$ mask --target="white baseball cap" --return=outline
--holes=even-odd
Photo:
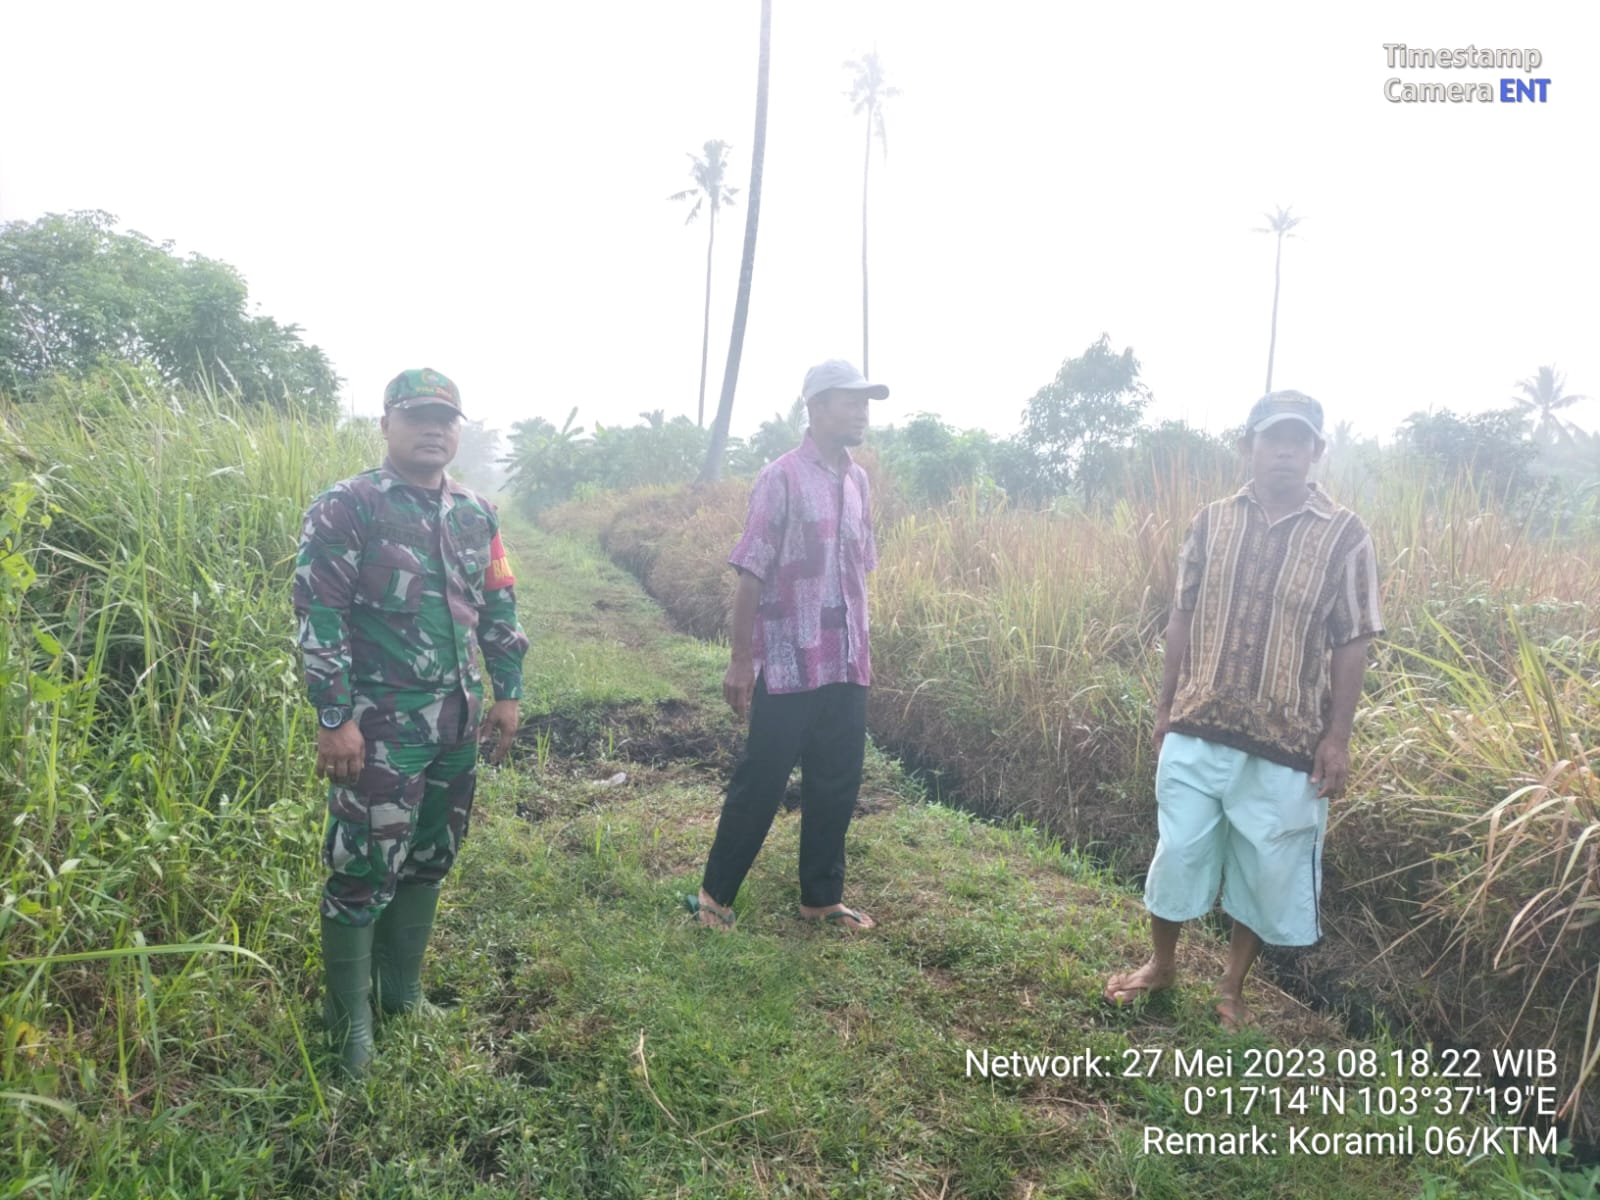
[[[855,392],[866,392],[869,398],[881,400],[887,398],[889,390],[886,386],[869,382],[851,362],[836,358],[814,366],[806,372],[801,397],[808,402],[817,395],[830,390],[839,390]]]

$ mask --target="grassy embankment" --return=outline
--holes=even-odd
[[[1283,1141],[1292,1122],[1324,1131],[1394,1130],[1394,1118],[1234,1118],[1184,1115],[1185,1085],[1168,1077],[983,1081],[965,1076],[965,1052],[1103,1053],[1117,1072],[1127,1049],[1233,1051],[1303,1037],[1331,1049],[1340,1043],[1289,1001],[1263,992],[1265,1031],[1221,1036],[1200,992],[1180,992],[1136,1014],[1108,1013],[1097,1001],[1100,976],[1137,953],[1133,908],[1092,870],[1034,835],[998,830],[918,800],[892,764],[874,755],[862,814],[852,836],[852,894],[885,920],[882,934],[853,943],[793,919],[796,818],[783,816],[740,901],[741,931],[727,939],[688,926],[674,899],[693,886],[715,816],[731,729],[716,700],[722,652],[672,634],[630,580],[578,547],[517,529],[510,536],[529,628],[529,743],[510,767],[486,774],[472,834],[446,896],[428,990],[460,1006],[445,1022],[386,1024],[379,1071],[365,1088],[334,1086],[317,1040],[314,920],[320,804],[295,668],[286,584],[301,509],[315,488],[370,461],[370,445],[205,404],[85,397],[79,414],[6,411],[2,450],[8,491],[0,733],[0,1112],[0,1197],[423,1196],[1269,1196],[1518,1195],[1527,1164],[1352,1159],[1336,1175],[1316,1156],[1144,1155],[1143,1126],[1217,1132],[1256,1122]],[[1188,963],[1200,976],[1216,972],[1215,955],[1194,947]]]
[[[1330,820],[1325,897],[1330,935],[1315,952],[1272,956],[1280,971],[1369,1029],[1374,1009],[1433,1038],[1486,1049],[1556,1047],[1563,1101],[1589,1117],[1580,1132],[1594,1140],[1593,1102],[1582,1108],[1577,1086],[1600,1063],[1600,957],[1597,758],[1600,754],[1600,534],[1591,515],[1579,534],[1540,534],[1483,505],[1468,487],[1393,468],[1357,498],[1380,551],[1387,635],[1377,647],[1356,724],[1352,784]],[[870,719],[874,735],[981,813],[1028,818],[1126,874],[1143,869],[1153,847],[1151,722],[1173,566],[1182,531],[1200,502],[1233,492],[1239,480],[1177,474],[1105,518],[982,510],[973,502],[912,511],[878,478],[880,567],[872,586],[875,683]],[[598,538],[686,628],[710,637],[725,629],[732,580],[724,559],[740,533],[748,481],[732,480],[712,489],[650,490],[573,505],[550,515],[550,527]]]

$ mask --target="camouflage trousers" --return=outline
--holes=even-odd
[[[475,739],[454,745],[404,743],[368,740],[364,766],[354,787],[330,786],[322,864],[329,870],[319,909],[327,918],[356,927],[374,922],[402,883],[436,885],[445,878],[467,833],[474,794],[479,747]]]

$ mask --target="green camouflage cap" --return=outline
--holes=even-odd
[[[430,368],[404,370],[387,385],[384,396],[384,412],[414,409],[427,406],[446,405],[461,413],[460,393],[457,385],[443,374]]]

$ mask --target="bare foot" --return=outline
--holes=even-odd
[[[1170,966],[1162,967],[1152,959],[1134,971],[1112,975],[1108,980],[1102,995],[1106,1002],[1120,1007],[1129,1004],[1141,997],[1151,995],[1173,986],[1176,978],[1175,969]]]
[[[876,923],[869,915],[859,910],[851,909],[841,903],[830,906],[822,907],[800,905],[800,914],[802,919],[831,925],[850,930],[865,930],[875,927]]]
[[[697,896],[684,896],[684,902],[697,924],[713,928],[723,933],[731,932],[735,924],[735,915],[731,909],[720,905],[701,888]]]
[[[1229,1032],[1236,1032],[1252,1023],[1250,1014],[1241,996],[1222,993],[1214,1005],[1214,1010],[1222,1027]]]

